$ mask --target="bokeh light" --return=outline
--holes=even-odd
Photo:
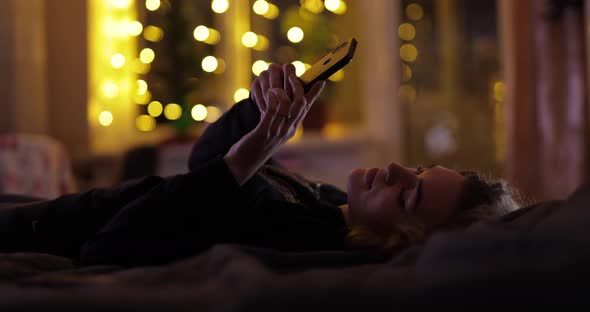
[[[113,120],[113,116],[111,112],[109,111],[103,111],[98,115],[99,124],[106,127],[112,124]]]
[[[146,132],[154,130],[156,126],[156,122],[154,118],[152,116],[148,115],[141,115],[136,118],[136,126],[138,130]]]
[[[182,110],[181,106],[175,103],[171,103],[167,105],[166,105],[164,109],[164,115],[167,119],[171,120],[175,120],[179,119],[182,115]]]
[[[191,111],[191,117],[196,121],[202,121],[206,119],[208,112],[207,108],[202,104],[198,104],[194,106],[193,107]]]

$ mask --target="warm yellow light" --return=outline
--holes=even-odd
[[[134,97],[134,99],[137,104],[144,105],[150,102],[151,100],[151,92],[149,91],[147,91],[142,94],[136,94]]]
[[[146,93],[148,89],[148,85],[147,85],[146,81],[142,80],[143,79],[138,79],[137,82],[137,93],[138,95],[142,95]]]
[[[148,64],[152,62],[155,58],[155,54],[153,50],[149,48],[145,48],[141,50],[140,55],[140,59],[142,63]]]
[[[259,51],[265,51],[269,46],[269,41],[266,37],[261,35],[257,35],[257,42],[253,49]]]
[[[409,19],[416,21],[418,21],[422,19],[424,14],[422,7],[418,4],[414,3],[413,4],[409,4],[406,8],[406,14]]]
[[[338,82],[343,80],[344,78],[344,73],[343,69],[341,69],[337,71],[332,75],[328,78],[331,81]]]
[[[301,42],[304,36],[304,33],[302,29],[298,27],[292,27],[288,30],[287,34],[288,40],[294,43],[296,43]]]
[[[306,9],[313,13],[317,14],[321,13],[324,9],[324,2],[321,0],[302,0],[302,6]]]
[[[195,29],[193,33],[194,38],[198,41],[205,42],[210,44],[214,44],[218,42],[219,42],[220,36],[219,32],[216,30],[202,25],[198,25]]]
[[[248,89],[243,88],[239,88],[241,89],[236,90],[234,94],[234,101],[236,102],[240,102],[241,100],[249,98],[250,94]]]
[[[325,8],[330,11],[335,11],[342,5],[342,1],[338,0],[325,0],[324,3]]]
[[[131,0],[112,0],[110,1],[112,6],[119,9],[123,9],[127,8],[131,4]]]
[[[115,82],[111,81],[106,81],[103,83],[102,90],[103,94],[108,98],[115,98],[119,93],[119,88],[117,84]]]
[[[156,126],[156,122],[155,120],[152,116],[146,115],[141,115],[136,118],[136,126],[138,130],[143,131],[150,131],[154,130]]]
[[[218,63],[217,68],[212,72],[215,74],[221,74],[225,72],[226,66],[224,60],[220,58],[216,58],[216,59]]]
[[[269,10],[270,7],[268,2],[264,0],[257,0],[253,5],[253,10],[256,14],[261,15],[262,15],[266,14]]]
[[[216,121],[221,117],[223,113],[222,110],[217,107],[213,106],[207,106],[207,115],[205,119],[206,122],[212,123]]]
[[[160,42],[163,37],[164,34],[162,29],[159,28],[155,26],[147,26],[144,30],[144,38],[149,41],[156,42]]]
[[[213,72],[217,69],[218,65],[218,60],[213,56],[205,56],[207,57],[203,58],[201,65],[203,70],[207,72]]]
[[[120,53],[117,53],[111,56],[111,65],[115,68],[122,68],[125,64],[126,60],[124,55]]]
[[[103,111],[99,114],[98,118],[99,122],[101,125],[106,127],[112,124],[113,120],[113,116],[111,112],[107,111]]]
[[[143,30],[143,25],[138,21],[135,21],[128,23],[127,28],[128,34],[133,36],[137,36],[140,35]]]
[[[160,0],[146,0],[145,4],[146,8],[150,11],[154,11],[158,9],[159,8],[161,4]]]
[[[269,3],[269,9],[263,16],[268,19],[272,19],[270,20],[277,18],[279,15],[279,8],[275,5],[271,3]]]
[[[252,66],[252,72],[255,74],[253,75],[259,76],[263,71],[268,69],[269,66],[267,62],[262,60],[258,60],[254,62]]]
[[[303,62],[299,61],[295,61],[291,63],[295,66],[295,67],[296,74],[298,77],[302,75],[306,70],[306,66]]]
[[[336,14],[342,15],[343,14],[347,11],[347,7],[346,3],[340,0],[326,0],[325,3],[325,8],[329,10]]]
[[[347,129],[346,128],[342,123],[338,122],[329,122],[324,125],[324,127],[321,132],[323,137],[327,139],[332,140],[340,139],[346,137],[347,133]]]
[[[134,61],[133,59],[132,65],[133,71],[138,74],[145,74],[149,72],[151,68],[151,66],[152,65],[143,63],[140,59],[135,59]]]
[[[171,103],[167,105],[166,105],[164,109],[164,115],[167,119],[172,120],[176,120],[180,118],[182,114],[182,110],[181,106],[175,103]]]
[[[301,124],[296,130],[296,131],[292,138],[289,139],[287,143],[291,144],[300,141],[303,135],[303,127]]]
[[[213,0],[211,4],[212,10],[216,13],[220,14],[226,12],[229,7],[229,4],[227,0]]]
[[[505,85],[502,81],[498,81],[494,83],[493,91],[495,100],[501,102],[504,100],[505,96]]]
[[[405,82],[406,82],[412,79],[413,75],[413,73],[411,67],[405,64],[402,64],[402,81]]]
[[[418,53],[418,51],[416,47],[412,44],[403,44],[400,48],[400,56],[404,61],[409,62],[413,62],[417,59]]]
[[[197,121],[202,121],[206,119],[208,112],[207,108],[203,105],[202,104],[198,104],[192,107],[191,114],[192,118]]]
[[[250,48],[255,46],[257,44],[258,40],[258,36],[253,32],[249,31],[249,32],[244,33],[241,39],[243,45]]]
[[[206,40],[209,36],[209,31],[208,27],[202,25],[199,25],[194,29],[193,34],[194,38],[198,41],[202,41]]]
[[[404,23],[400,25],[398,29],[398,33],[401,39],[408,41],[409,41],[414,39],[416,34],[416,30],[415,26],[409,23]]]
[[[153,117],[157,117],[161,115],[163,111],[163,105],[158,101],[152,101],[148,106],[147,108],[148,114],[152,116]]]

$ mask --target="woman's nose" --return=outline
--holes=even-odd
[[[416,179],[415,173],[415,169],[404,167],[394,162],[393,162],[388,165],[387,170],[388,171],[387,182],[389,184],[393,183],[414,184]]]

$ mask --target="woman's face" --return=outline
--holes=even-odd
[[[440,166],[435,166],[424,169],[406,168],[392,162],[385,168],[355,169],[350,173],[347,184],[349,209],[348,214],[349,223],[366,226],[378,232],[389,232],[400,218],[409,216],[430,227],[442,224],[449,220],[456,210],[464,179],[459,173]]]

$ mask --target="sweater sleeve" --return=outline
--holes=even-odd
[[[85,242],[81,249],[80,258],[83,263],[92,264],[141,265],[159,264],[185,256],[208,247],[211,239],[208,235],[224,216],[232,213],[231,209],[237,206],[240,188],[222,158],[217,157],[187,173],[164,179],[147,193],[126,205],[95,235]]]
[[[250,99],[246,99],[237,103],[214,123],[208,126],[206,130],[193,146],[189,159],[189,168],[192,170],[197,167],[215,157],[223,156],[228,152],[232,145],[238,141],[246,134],[254,129],[258,124],[260,117],[260,113],[254,101]]]

